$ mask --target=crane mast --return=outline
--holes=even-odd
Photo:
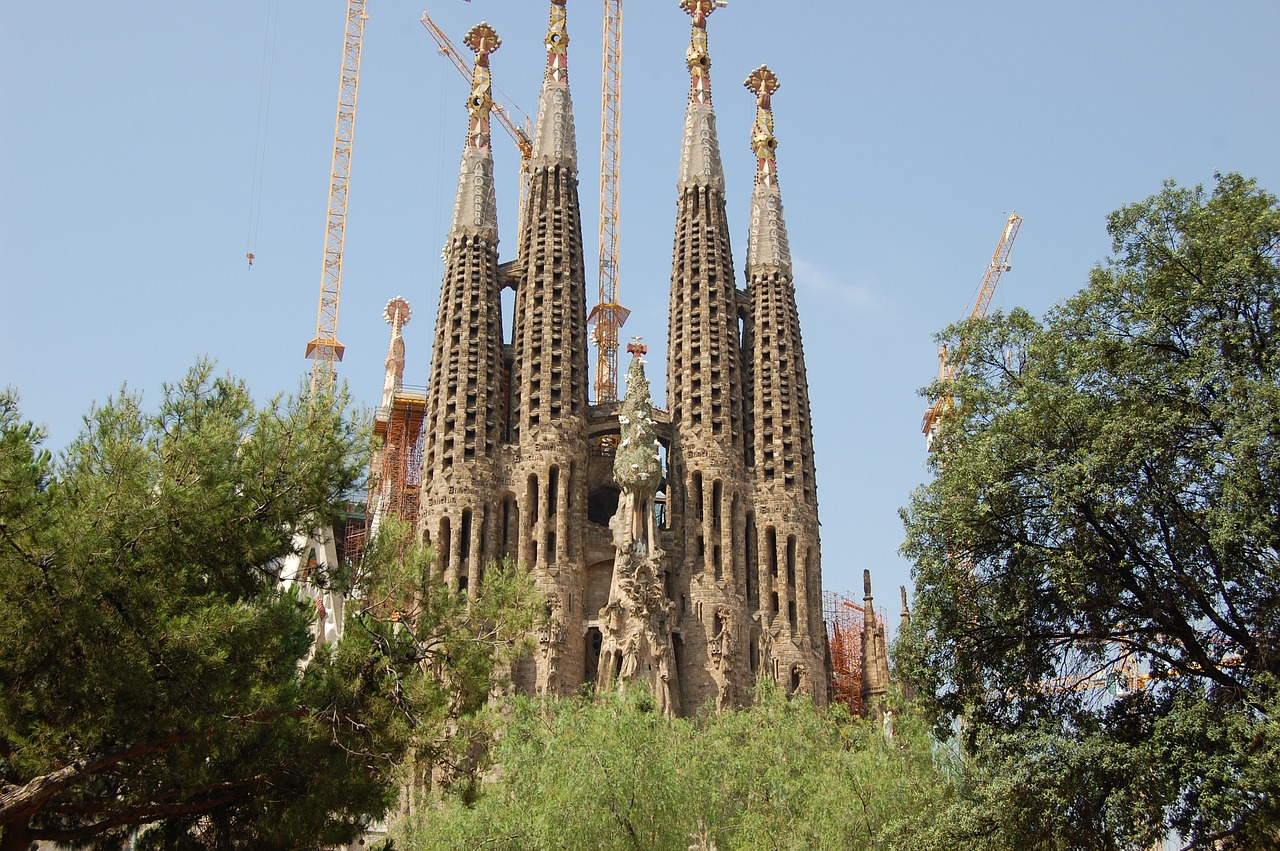
[[[348,0],[348,4],[331,170],[326,229],[318,312],[315,338],[306,345],[306,356],[314,360],[310,385],[312,395],[330,389],[335,376],[335,363],[341,361],[345,348],[337,339],[337,328],[348,193],[364,24],[366,0]]]
[[[595,391],[596,402],[617,401],[617,373],[618,331],[625,323],[631,312],[618,303],[620,184],[622,21],[622,0],[604,0],[604,22],[602,64],[601,153],[599,229],[599,300],[587,320],[595,324],[594,337],[598,350]]]
[[[524,216],[528,193],[529,164],[532,153],[532,140],[527,129],[521,127],[511,118],[511,110],[503,104],[495,100],[492,107],[492,112],[516,145],[521,157],[519,209],[518,218],[518,232],[523,233]],[[447,58],[470,85],[472,78],[472,69],[462,58],[445,32],[424,12],[420,20],[424,27],[437,43],[439,52]]]
[[[984,276],[969,321],[984,317],[996,288],[1003,273],[1010,270],[1008,259],[1016,235],[1023,219],[1014,210],[1008,218],[1000,239]],[[926,410],[923,417],[921,429],[926,438],[928,448],[932,450],[934,437],[941,419],[954,405],[954,398],[949,395],[938,397]],[[968,340],[967,329],[962,335],[955,358],[949,358],[945,348],[939,349],[939,380],[949,381],[955,378]]]

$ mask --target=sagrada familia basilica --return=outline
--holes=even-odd
[[[529,166],[529,189],[514,260],[500,263],[490,125],[492,102],[489,57],[501,44],[495,31],[481,23],[465,39],[476,55],[466,138],[451,221],[426,396],[403,388],[404,351],[399,330],[409,313],[402,299],[388,307],[394,334],[380,419],[385,434],[402,410],[418,411],[408,434],[413,468],[398,488],[409,494],[420,533],[435,549],[445,582],[473,594],[505,558],[526,565],[547,597],[548,616],[532,656],[511,672],[516,689],[567,696],[590,684],[601,690],[632,682],[648,684],[661,711],[676,715],[743,705],[755,680],[765,678],[822,706],[828,699],[817,497],[807,380],[777,168],[771,99],[780,83],[766,66],[752,72],[745,84],[758,103],[754,125],[740,134],[757,155],[741,289],[734,266],[711,81],[707,26],[715,0],[682,0],[693,22],[687,61],[691,79],[679,165],[669,308],[666,410],[653,407],[643,344],[632,342],[621,401],[588,400],[588,322],[575,127],[570,85],[566,0],[550,0],[547,58]],[[514,320],[504,328],[503,289],[514,290]]]

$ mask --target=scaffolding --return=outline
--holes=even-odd
[[[382,442],[374,460],[374,474],[370,483],[370,501],[374,508],[372,522],[389,515],[398,517],[411,525],[417,524],[423,445],[423,424],[426,400],[426,390],[400,388],[393,393],[391,405],[378,411],[374,424],[374,433]]]
[[[863,633],[865,618],[865,609],[851,598],[841,593],[828,591],[823,593],[823,608],[826,625],[831,663],[831,690],[832,702],[845,704],[854,714],[862,714],[864,710],[862,695]],[[877,625],[883,630],[885,623],[884,611],[874,610]]]

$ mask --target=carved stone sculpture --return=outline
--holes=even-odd
[[[622,490],[616,512],[610,522],[615,549],[615,561],[609,600],[601,610],[602,644],[597,686],[601,690],[640,681],[652,688],[659,711],[672,716],[679,712],[679,692],[671,633],[673,604],[667,597],[661,564],[664,553],[658,548],[654,515],[654,498],[661,479],[660,448],[653,428],[652,407],[648,382],[644,372],[644,347],[635,342],[628,348],[635,356],[627,372],[626,395],[619,414],[621,437],[615,456],[614,475]]]

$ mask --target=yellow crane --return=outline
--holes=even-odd
[[[985,316],[996,287],[1003,273],[1010,270],[1008,259],[1016,235],[1023,219],[1014,211],[1009,216],[997,246],[984,276],[969,321]],[[935,400],[926,410],[923,416],[921,431],[925,434],[928,448],[932,451],[934,438],[941,419],[954,406],[954,398],[948,394]],[[962,334],[955,358],[949,358],[945,347],[939,348],[939,380],[949,381],[955,378],[968,340],[967,331]]]
[[[495,100],[492,109],[499,121],[516,145],[521,157],[518,234],[523,232],[523,223],[528,191],[529,164],[532,152],[532,140],[527,126],[528,119],[526,114],[525,121],[526,127],[522,127],[511,118],[512,109]],[[469,64],[464,61],[445,32],[430,18],[429,14],[424,11],[420,21],[436,42],[440,53],[449,60],[470,85],[472,78],[472,70]]]
[[[601,174],[600,178],[598,300],[587,321],[594,324],[594,338],[598,351],[595,388],[596,402],[617,401],[617,373],[618,333],[631,313],[618,303],[620,183],[622,24],[622,0],[604,0],[601,119]]]
[[[332,162],[318,313],[315,338],[306,346],[306,357],[314,360],[310,385],[311,395],[330,389],[334,379],[336,362],[341,362],[345,348],[337,339],[337,329],[347,205],[364,23],[368,17],[365,12],[366,0],[348,0]]]

